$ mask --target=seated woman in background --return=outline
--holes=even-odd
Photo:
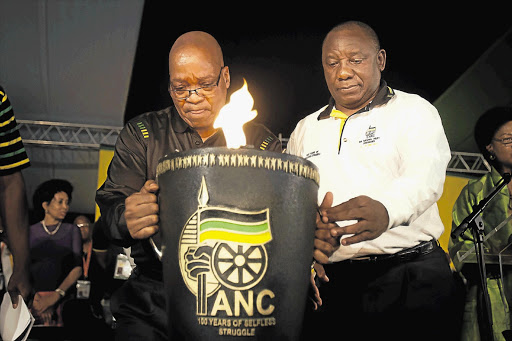
[[[66,180],[52,179],[41,184],[36,190],[33,197],[34,209],[36,213],[40,213],[39,217],[44,216],[42,220],[30,227],[30,248],[31,264],[30,269],[35,293],[31,310],[36,320],[35,324],[42,324],[48,326],[57,326],[62,325],[61,311],[63,302],[73,294],[76,282],[82,274],[82,244],[80,230],[76,225],[62,222],[68,211],[72,196],[73,186]]]

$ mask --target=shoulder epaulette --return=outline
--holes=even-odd
[[[145,139],[149,138],[149,133],[143,122],[138,122],[136,123],[140,130],[142,134]]]
[[[261,149],[259,150],[265,150],[268,146],[274,139],[274,137],[272,136],[268,136],[261,144],[259,148]]]

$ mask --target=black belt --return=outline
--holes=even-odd
[[[430,253],[439,247],[440,247],[436,239],[430,240],[432,241],[423,242],[415,246],[410,248],[404,249],[394,254],[376,255],[372,255],[359,258],[350,259],[342,262],[347,262],[353,264],[375,263],[400,262],[398,263],[409,261],[421,255],[425,255]]]

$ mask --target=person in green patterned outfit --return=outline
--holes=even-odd
[[[475,127],[475,140],[482,154],[492,167],[490,172],[478,179],[470,180],[461,192],[453,208],[452,215],[452,231],[473,211],[473,205],[477,204],[491,193],[504,174],[512,172],[512,107],[498,107],[488,110],[478,120]],[[482,334],[484,325],[481,318],[484,307],[479,298],[481,291],[479,287],[480,279],[477,264],[465,263],[461,262],[457,256],[457,252],[462,255],[474,246],[474,239],[470,228],[455,239],[450,239],[448,248],[456,269],[466,279],[467,289],[462,330],[461,340],[476,340],[485,339]],[[503,333],[511,328],[509,308],[512,296],[512,273],[504,273],[504,278],[501,278],[498,264],[486,264],[487,276],[487,283],[493,320],[493,331],[495,340],[505,340]],[[482,214],[486,235],[509,217],[512,213],[512,182],[509,182],[489,203]],[[510,220],[484,243],[485,252],[498,253],[512,242],[512,220]]]

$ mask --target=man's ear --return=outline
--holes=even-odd
[[[380,49],[378,52],[377,57],[377,62],[379,69],[381,72],[384,71],[386,64],[386,52],[384,49]]]
[[[230,86],[230,76],[229,67],[227,66],[225,66],[223,70],[224,74],[225,84],[226,84],[226,88],[227,90]]]

